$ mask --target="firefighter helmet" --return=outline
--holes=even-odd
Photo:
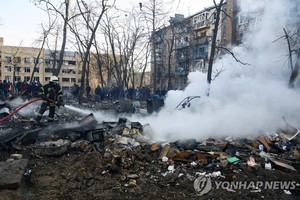
[[[58,77],[56,76],[51,76],[50,78],[50,82],[58,82]]]

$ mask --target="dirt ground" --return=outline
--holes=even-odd
[[[213,189],[208,193],[203,196],[198,197],[193,186],[195,173],[196,172],[210,171],[202,167],[190,167],[182,163],[176,163],[176,172],[163,176],[162,174],[168,170],[157,160],[158,152],[154,152],[146,155],[152,156],[148,158],[132,155],[131,159],[122,160],[122,165],[113,164],[112,158],[105,158],[103,153],[96,151],[90,151],[86,152],[74,150],[70,150],[66,154],[59,156],[36,157],[29,149],[25,151],[11,152],[3,152],[1,156],[1,161],[5,160],[11,153],[22,153],[29,161],[26,171],[19,188],[12,190],[5,189],[0,191],[0,199],[10,200],[26,199],[31,200],[70,199],[74,200],[91,199],[166,199],[273,199],[299,199],[300,195],[299,187],[290,195],[285,194],[283,190],[263,190],[259,192],[252,192],[248,190],[227,191],[223,189]],[[296,172],[277,170],[268,170],[261,167],[243,170],[243,166],[234,165],[226,168],[214,168],[213,171],[220,170],[222,173],[229,174],[235,169],[239,171],[234,174],[237,180],[258,180],[262,181],[269,180],[300,181],[300,174]],[[218,180],[216,177],[211,180]]]

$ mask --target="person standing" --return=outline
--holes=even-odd
[[[4,79],[2,88],[3,90],[3,94],[4,98],[7,98],[9,94],[9,83],[5,80]]]
[[[102,90],[100,86],[98,85],[95,89],[96,100],[99,101],[101,101],[101,96]]]
[[[88,99],[90,96],[91,88],[89,85],[86,87],[86,93]]]
[[[48,106],[49,108],[48,122],[52,122],[54,121],[55,109],[56,104],[58,107],[63,106],[63,94],[60,86],[58,83],[58,77],[54,76],[51,76],[50,81],[49,83],[41,87],[38,94],[43,100],[41,107],[36,117],[36,121],[39,122],[40,122],[44,113],[47,109]]]

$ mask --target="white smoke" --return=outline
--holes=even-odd
[[[260,18],[251,22],[252,26],[249,35],[245,35],[244,45],[233,49],[234,54],[240,60],[250,65],[243,65],[235,61],[231,55],[226,55],[220,60],[215,63],[214,69],[225,69],[211,84],[210,97],[205,97],[205,91],[207,86],[206,75],[200,72],[190,73],[189,78],[189,86],[183,91],[170,91],[167,95],[165,108],[155,116],[151,116],[144,119],[138,120],[150,124],[153,130],[153,138],[163,138],[169,140],[193,138],[198,139],[205,139],[209,137],[217,138],[222,137],[249,137],[270,131],[274,131],[285,126],[285,122],[281,117],[285,117],[289,123],[296,127],[299,127],[300,117],[300,103],[299,105],[300,93],[299,88],[290,89],[288,86],[290,71],[287,61],[287,44],[285,40],[277,40],[284,35],[283,28],[286,28],[288,14],[292,5],[292,1],[278,0],[273,1],[267,0],[261,0],[257,1],[249,0],[242,0],[240,7],[242,10],[241,14],[245,16],[257,16],[257,10]],[[178,110],[174,110],[178,103],[187,96],[194,96],[198,95],[202,97],[191,101],[191,107],[186,109]]]
[[[287,44],[285,40],[277,40],[284,35],[283,30],[291,16],[290,9],[293,5],[290,3],[300,1],[270,0],[242,0],[240,6],[242,16],[259,16],[257,20],[251,21],[251,26],[248,34],[244,36],[243,45],[232,49],[236,57],[248,65],[243,65],[235,60],[231,55],[225,55],[214,64],[214,70],[219,70],[223,69],[222,73],[212,82],[209,97],[204,96],[207,88],[206,74],[199,72],[190,73],[188,77],[189,81],[189,85],[183,90],[171,91],[168,92],[164,108],[159,112],[147,117],[127,117],[132,121],[137,121],[143,124],[149,124],[151,127],[150,137],[154,140],[168,140],[187,139],[194,138],[200,140],[200,139],[229,137],[253,137],[263,133],[276,130],[285,126],[284,117],[292,125],[299,129],[300,117],[300,92],[299,87],[291,89],[288,86],[290,71],[287,60]],[[78,109],[69,107],[68,108],[83,114],[87,114],[92,112],[98,121],[117,120],[118,116],[110,115],[104,112]],[[179,103],[188,96],[202,96],[191,101],[191,106],[180,110],[176,108]]]

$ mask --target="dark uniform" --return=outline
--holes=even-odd
[[[38,94],[39,94],[39,96],[43,98],[43,102],[39,111],[36,118],[36,121],[40,121],[44,113],[47,109],[48,105],[49,107],[48,123],[49,122],[53,122],[55,113],[55,106],[57,105],[58,107],[62,105],[63,105],[63,94],[60,85],[54,82],[49,82],[49,83],[41,87]]]

